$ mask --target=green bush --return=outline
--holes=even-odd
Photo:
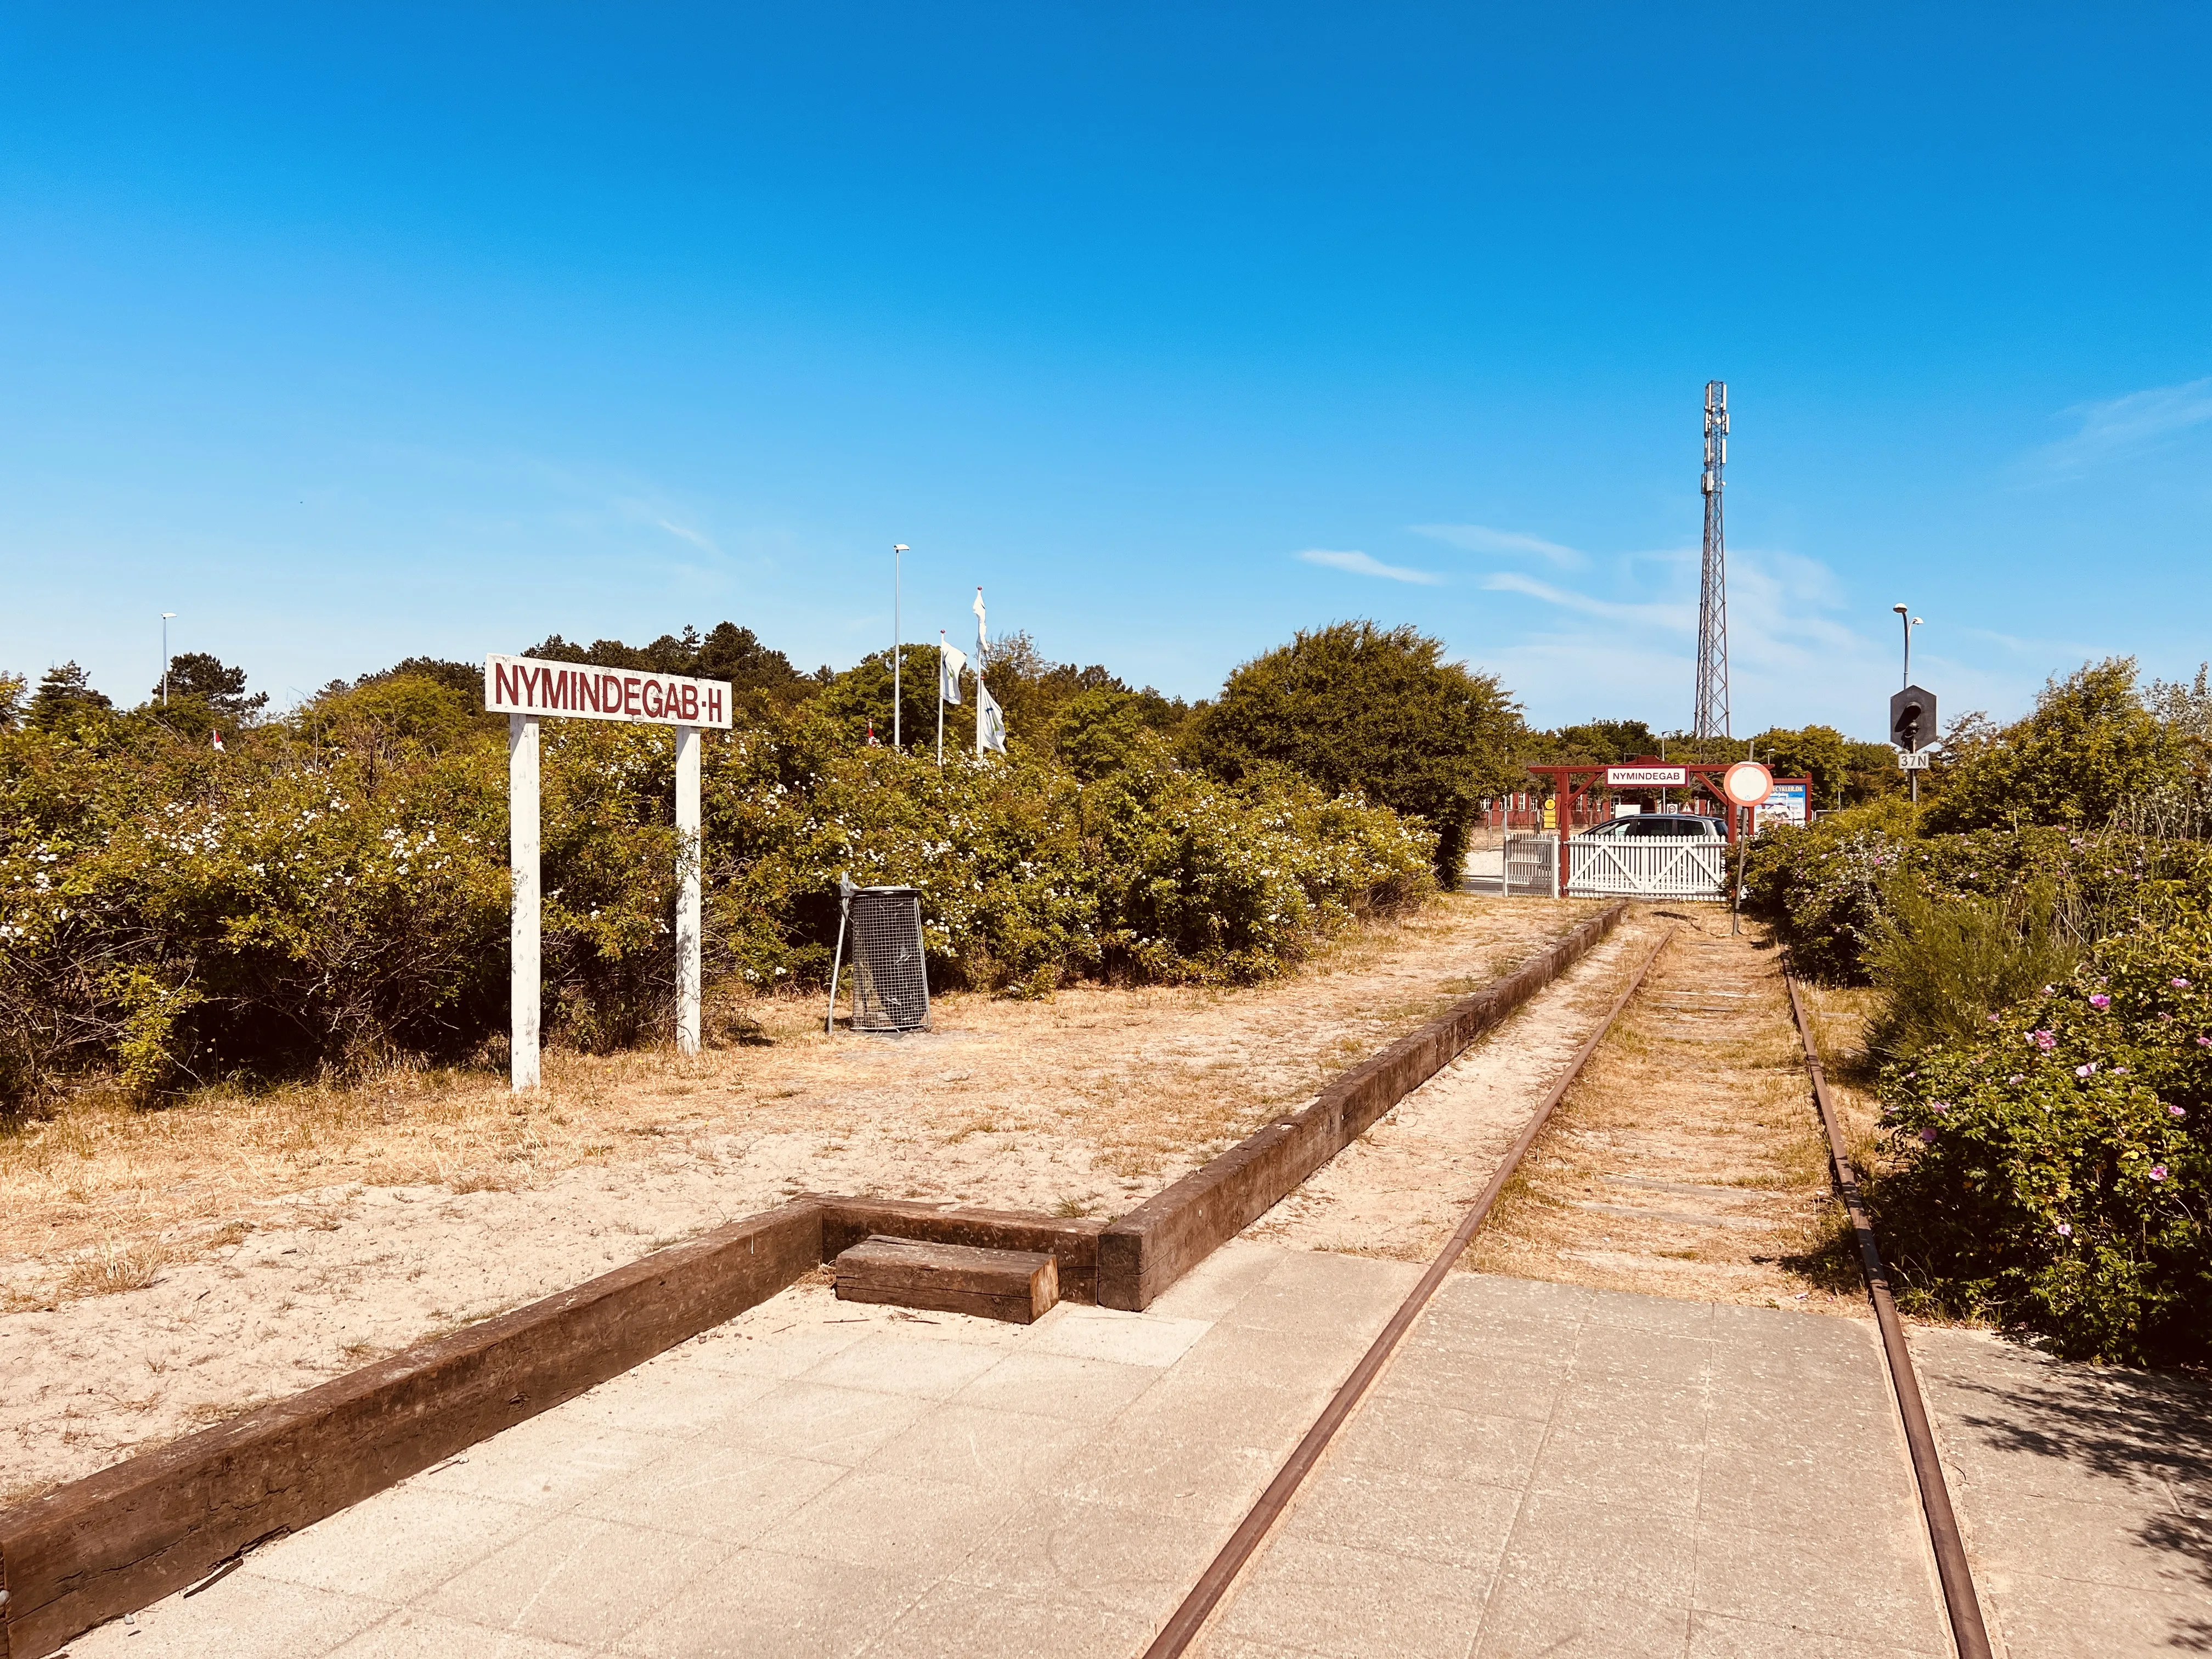
[[[2007,727],[1948,745],[1936,798],[1928,809],[1927,829],[1937,832],[2002,827],[2051,826],[2101,830],[2132,798],[2175,788],[2187,775],[2185,749],[2177,732],[2147,709],[2136,687],[2136,660],[2114,657],[2046,685],[2033,714]]]
[[[2007,896],[1934,896],[1906,869],[1899,869],[1885,885],[1885,903],[1866,955],[1867,966],[1886,994],[1870,1043],[1877,1053],[1906,1056],[1938,1041],[1974,1035],[1987,1018],[2024,1000],[2043,983],[2068,978],[2080,952],[2060,925],[2055,882],[2046,878],[2032,882]]]
[[[1949,1038],[1889,1068],[1883,1080],[1892,1165],[1870,1183],[1870,1196],[1889,1251],[1906,1281],[1934,1304],[2045,1334],[2057,1351],[2072,1357],[2134,1363],[2201,1362],[2212,1356],[2212,1236],[2205,1227],[2212,1182],[2205,1116],[2212,1103],[2212,928],[2200,914],[2109,934],[2075,973],[1966,1036]]]
[[[508,900],[505,744],[455,686],[404,675],[333,690],[289,721],[242,731],[221,754],[149,717],[88,708],[49,726],[0,733],[0,1111],[19,1109],[74,1072],[105,1066],[148,1097],[228,1073],[356,1066],[401,1054],[465,1056],[505,1030]],[[1234,787],[1179,766],[1150,730],[1108,729],[1120,760],[1088,781],[1038,749],[988,761],[854,747],[830,715],[767,707],[754,725],[707,738],[703,780],[708,978],[757,990],[823,980],[836,930],[836,878],[918,886],[934,982],[1034,994],[1082,976],[1221,984],[1268,976],[1364,912],[1408,902],[1427,888],[1435,837],[1383,809],[1329,798],[1310,783],[1261,769]],[[674,985],[673,896],[684,848],[672,824],[673,734],[664,728],[559,720],[542,734],[543,941],[547,1030],[574,1045],[605,1049],[666,1028]]]
[[[1458,884],[1468,827],[1480,802],[1522,784],[1515,756],[1526,737],[1519,710],[1496,678],[1443,659],[1443,644],[1408,625],[1389,629],[1363,620],[1297,634],[1292,643],[1257,657],[1233,672],[1217,702],[1196,713],[1182,742],[1185,752],[1209,770],[1232,781],[1267,768],[1288,768],[1303,775],[1329,795],[1360,796],[1420,820],[1436,836],[1436,878],[1448,889]]]

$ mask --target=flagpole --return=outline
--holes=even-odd
[[[894,679],[894,750],[902,748],[900,714],[901,693],[900,649],[902,630],[900,624],[901,555],[908,549],[906,544],[895,544],[894,651],[893,655]]]
[[[940,653],[938,663],[937,732],[936,742],[937,763],[941,772],[943,769],[943,745],[945,700],[944,692],[945,668],[945,630],[940,630]]]

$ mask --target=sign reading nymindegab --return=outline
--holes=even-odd
[[[488,711],[514,714],[574,717],[721,728],[732,726],[729,683],[494,654],[485,659],[485,702]]]
[[[1605,775],[1606,785],[1610,787],[1669,787],[1684,786],[1687,780],[1686,769],[1678,766],[1635,767],[1632,766],[1613,766],[1607,768]]]

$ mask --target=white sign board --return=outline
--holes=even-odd
[[[1900,751],[1899,755],[1899,764],[1901,770],[1932,769],[1930,751],[1923,750],[1914,751]]]
[[[1662,788],[1684,787],[1687,781],[1686,768],[1682,767],[1644,767],[1613,766],[1607,769],[1604,781],[1608,787]]]
[[[674,826],[686,840],[676,905],[677,1044],[683,1054],[696,1054],[700,1044],[702,908],[700,881],[702,805],[701,727],[728,728],[732,724],[729,683],[494,654],[485,659],[485,699],[488,710],[509,714],[511,914],[511,1083],[516,1091],[538,1086],[540,1077],[541,932],[539,724],[548,715],[672,725],[676,727]]]
[[[1801,783],[1777,784],[1766,799],[1754,809],[1754,827],[1763,827],[1770,823],[1784,823],[1802,827],[1808,823],[1808,787]]]
[[[492,654],[485,666],[485,704],[489,712],[526,715],[553,715],[727,729],[732,725],[729,683]]]

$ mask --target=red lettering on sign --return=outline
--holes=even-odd
[[[656,719],[660,718],[664,712],[661,684],[656,679],[647,679],[642,684],[641,696],[641,711],[647,717]]]
[[[688,722],[696,720],[699,710],[699,692],[696,683],[686,682],[680,687],[680,707],[682,718]]]
[[[598,676],[601,709],[604,714],[618,714],[621,710],[621,684],[619,676],[610,672]]]
[[[710,723],[719,725],[722,720],[723,692],[718,685],[708,690],[706,695],[707,699],[706,719]]]
[[[494,689],[494,702],[501,704],[516,701],[512,665],[495,660],[493,666]]]
[[[635,716],[641,712],[639,700],[641,680],[637,676],[625,676],[623,679],[623,713]]]

